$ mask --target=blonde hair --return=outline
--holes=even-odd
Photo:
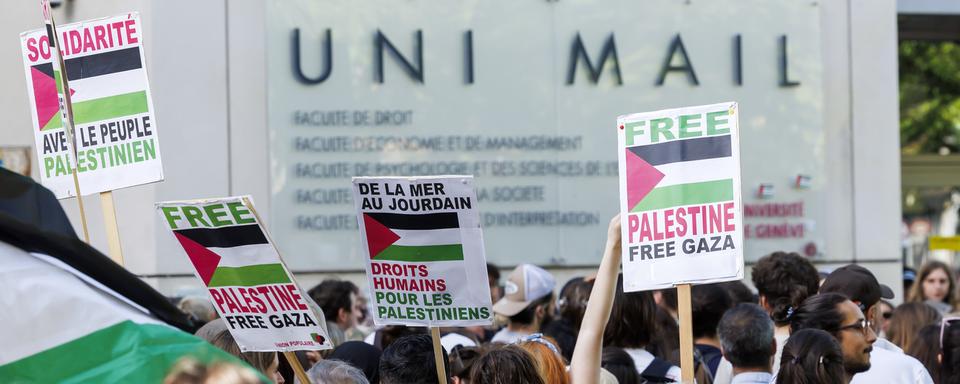
[[[903,303],[895,309],[890,320],[890,324],[887,334],[887,339],[905,351],[909,349],[914,339],[917,335],[920,329],[928,325],[940,323],[941,315],[937,310],[927,304],[918,302]]]
[[[163,384],[261,384],[260,379],[248,368],[224,361],[219,361],[206,365],[190,357],[185,357],[178,360],[164,379]]]
[[[551,337],[542,336],[536,340],[531,340],[518,343],[518,346],[530,354],[534,361],[538,373],[543,379],[545,384],[568,384],[570,380],[566,368],[564,358],[554,351],[557,343]],[[544,343],[551,343],[555,347],[552,348]]]
[[[269,378],[274,377],[274,372],[267,372],[278,358],[277,352],[241,352],[239,347],[234,338],[228,330],[224,330],[212,337],[210,343],[219,348],[233,355],[238,357],[245,362],[249,364]]]

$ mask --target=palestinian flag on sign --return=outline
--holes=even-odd
[[[456,212],[450,212],[423,214],[409,214],[366,212],[362,214],[369,254],[372,260],[385,261],[426,262],[463,260],[463,249],[460,232],[459,220]]]
[[[200,228],[173,230],[175,236],[185,250],[203,282],[209,287],[238,286],[250,286],[291,283],[290,278],[280,260],[278,253],[257,223],[213,228]]]
[[[0,316],[0,340],[4,341],[0,353],[0,377],[4,383],[160,383],[179,359],[189,357],[207,363],[218,360],[228,361],[243,365],[238,359],[192,335],[196,325],[159,293],[105,256],[81,241],[38,230],[0,213],[0,292],[0,307],[5,309]]]
[[[678,206],[705,204],[733,201],[735,172],[738,168],[732,155],[732,135],[721,135],[669,141],[662,143],[626,147],[625,152],[627,195],[628,208],[630,212],[642,212]]]

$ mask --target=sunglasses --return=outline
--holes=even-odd
[[[949,323],[960,320],[960,317],[945,317],[944,319],[943,317],[941,324],[939,341],[940,345],[940,349],[942,352],[943,348],[943,343],[945,330]]]
[[[882,312],[882,318],[888,320],[892,318],[893,314],[892,312]]]

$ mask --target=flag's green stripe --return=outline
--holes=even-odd
[[[53,72],[54,72],[54,77],[56,88],[58,94],[62,94],[63,92],[62,82],[61,80],[60,71],[55,69]]]
[[[207,287],[238,286],[252,286],[268,284],[281,284],[291,282],[281,263],[269,264],[254,265],[239,267],[217,267]]]
[[[391,245],[373,258],[376,260],[384,260],[414,262],[445,261],[452,261],[463,260],[463,249],[461,244],[451,244],[449,245],[406,246],[396,245]]]
[[[79,102],[73,104],[75,124],[81,124],[138,114],[144,113],[148,112],[146,92],[144,91],[130,93],[106,97]]]
[[[56,112],[55,114],[41,130],[45,130],[55,128],[60,128],[62,127],[62,123],[61,116],[60,112]]]
[[[721,180],[674,185],[665,187],[655,188],[634,207],[630,212],[640,212],[666,208],[670,207],[709,203],[733,200],[733,179]]]
[[[237,358],[194,336],[164,325],[154,324],[137,324],[130,321],[124,321],[13,362],[0,366],[0,381],[7,384],[18,383],[160,383],[179,359],[189,357],[201,363],[211,363],[217,361],[225,361],[244,366]]]

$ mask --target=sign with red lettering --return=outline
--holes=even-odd
[[[25,32],[20,35],[22,53],[41,182],[59,198],[76,196],[72,173],[76,166],[82,194],[90,194],[163,180],[160,150],[142,43],[142,25],[136,13],[57,26],[56,39],[44,29]],[[73,145],[63,125],[64,102],[62,78],[51,39],[59,41],[73,108],[74,138],[76,145],[76,158],[74,162]]]
[[[727,103],[618,116],[618,128],[621,218],[622,222],[622,260],[625,292],[668,288],[680,283],[706,283],[741,279],[743,275],[743,234],[740,171],[738,104]]]
[[[194,267],[197,276],[204,284],[216,309],[243,351],[286,351],[328,349],[332,347],[324,327],[325,321],[321,310],[298,284],[284,264],[255,211],[249,197],[232,197],[220,199],[167,202],[157,203],[158,212],[170,228]]]
[[[377,325],[452,326],[489,325],[493,314],[486,268],[483,240],[472,176],[433,176],[429,177],[388,177],[384,178],[362,177],[353,178],[353,189],[364,252],[367,256],[367,272],[372,298],[374,320]]]

